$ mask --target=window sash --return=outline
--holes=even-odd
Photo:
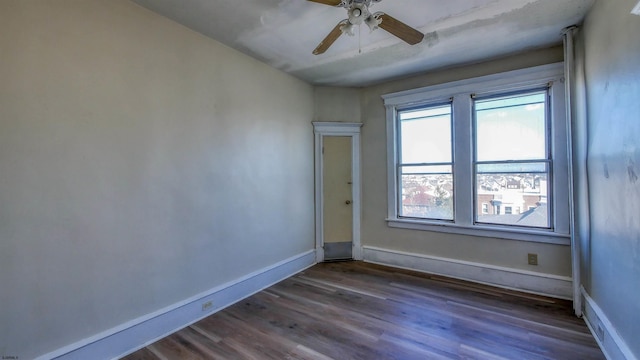
[[[548,87],[528,89],[482,97],[472,97],[473,136],[474,148],[473,180],[474,194],[473,202],[474,216],[474,224],[488,224],[511,227],[554,229],[554,221],[551,211],[553,206],[552,183],[552,155],[550,147],[549,106],[549,98]],[[511,127],[512,132],[521,132],[528,127],[529,137],[542,136],[541,143],[529,143],[528,145],[534,148],[542,147],[541,155],[545,158],[512,153],[508,150],[500,153],[495,159],[490,159],[484,154],[482,162],[478,160],[481,151],[481,145],[487,147],[486,140],[480,136],[493,135],[480,131],[480,118],[479,113],[485,111],[494,111],[498,117],[508,118],[500,122],[500,135],[505,137],[504,129]],[[498,179],[509,182],[521,177],[526,179],[535,178],[536,174],[541,175],[537,181],[542,182],[541,177],[545,177],[544,194],[539,184],[537,194],[533,191],[527,192],[509,188],[509,184],[503,184],[504,188],[493,191],[483,191],[479,188],[481,180],[487,181],[492,177],[494,182]],[[490,199],[494,203],[495,213],[487,215],[478,211],[479,203]],[[535,204],[538,209],[523,211],[515,215],[513,209],[524,209],[537,197]],[[537,112],[539,104],[543,105],[541,111]],[[515,184],[519,190],[523,184]],[[535,184],[531,184],[531,190],[535,190]],[[482,122],[491,120],[483,117]],[[500,206],[503,211],[496,211]],[[513,136],[505,135],[513,140]],[[526,119],[529,114],[532,118]],[[486,153],[487,149],[482,149]]]
[[[488,224],[512,227],[547,229],[551,231],[554,227],[552,214],[553,202],[551,174],[550,167],[548,172],[525,172],[521,173],[513,172],[509,173],[495,172],[481,173],[476,170],[474,184],[474,224]],[[497,179],[505,178],[509,174],[515,175],[522,180],[514,181],[513,185],[508,184],[500,184],[501,188],[488,190],[480,188],[480,182],[491,186],[491,181],[486,177],[494,177],[493,183],[496,184],[495,175],[503,175]],[[494,206],[501,206],[506,210],[503,212],[490,212],[478,211],[479,207],[488,201]],[[500,215],[507,215],[506,206],[521,210],[510,214],[519,216],[504,217]],[[527,192],[527,187],[522,185],[530,185]]]
[[[398,183],[399,189],[397,192],[398,200],[397,202],[398,206],[397,213],[399,218],[409,218],[448,221],[453,221],[455,216],[453,181],[453,169],[451,163],[449,172],[438,171],[423,173],[406,173],[401,170],[407,166],[398,166]],[[410,203],[405,203],[404,198],[407,195],[404,190],[409,190],[404,187],[404,176],[409,176],[414,177],[414,183],[422,182],[421,186],[415,186],[424,190],[428,188],[429,192],[425,191],[421,191],[416,195],[418,204],[415,204],[412,196]],[[438,183],[443,179],[449,177],[448,182],[451,186],[450,187],[437,185],[433,186],[433,183]],[[436,167],[441,167],[445,165],[433,165]],[[414,211],[409,210],[412,206]]]
[[[395,130],[397,135],[396,150],[396,188],[395,193],[397,206],[395,210],[395,215],[400,218],[406,218],[443,221],[454,221],[455,215],[454,197],[455,193],[453,184],[454,178],[453,172],[454,142],[453,137],[454,127],[451,101],[445,103],[441,102],[396,110]],[[429,119],[442,120],[443,117],[448,117],[448,138],[449,150],[445,157],[451,161],[439,161],[416,163],[404,163],[403,158],[416,158],[416,156],[405,156],[403,144],[403,121],[424,121]],[[428,177],[450,177],[451,190],[437,186],[429,192],[422,192],[418,194],[422,197],[420,204],[406,204],[404,200],[405,195],[404,176],[422,177],[426,183]],[[405,208],[414,206],[414,211],[405,211]],[[418,169],[407,173],[406,169]],[[447,204],[451,203],[449,211]],[[403,119],[405,114],[410,115]],[[425,171],[432,168],[432,171]],[[426,203],[431,201],[431,205]]]

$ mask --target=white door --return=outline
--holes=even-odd
[[[324,260],[344,260],[353,258],[352,250],[353,244],[352,236],[353,232],[352,165],[352,138],[348,136],[324,136],[323,141],[323,219],[324,249]]]
[[[362,260],[362,249],[360,239],[360,141],[360,131],[361,123],[314,122],[315,144],[315,174],[316,258],[318,262],[324,261],[349,259]]]

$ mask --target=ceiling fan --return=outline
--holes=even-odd
[[[424,39],[424,34],[417,30],[382,12],[370,13],[369,8],[372,3],[380,2],[382,0],[308,0],[308,1],[347,9],[348,18],[339,22],[329,34],[313,51],[314,56],[322,54],[343,34],[354,35],[356,27],[364,23],[369,27],[371,31],[381,28],[385,30],[409,44],[414,45],[419,43]]]

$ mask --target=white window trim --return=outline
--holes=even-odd
[[[570,245],[567,131],[565,106],[564,63],[557,63],[431,86],[395,93],[383,95],[387,121],[387,155],[388,213],[387,222],[390,227],[527,241]],[[470,95],[485,96],[543,87],[549,85],[549,91],[552,123],[550,136],[553,161],[553,209],[552,213],[554,226],[552,230],[481,224],[474,224],[474,219],[473,152],[472,124],[462,124],[455,119],[472,119],[472,109]],[[396,170],[397,148],[397,135],[396,116],[398,109],[447,101],[453,98],[454,136],[454,156],[455,222],[445,221],[399,218],[397,212],[398,199],[396,195],[397,183]]]

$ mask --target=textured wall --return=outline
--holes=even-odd
[[[585,252],[588,257],[584,259],[588,269],[586,287],[590,294],[637,357],[640,357],[640,344],[638,337],[640,330],[640,246],[640,70],[638,66],[640,59],[640,17],[629,14],[637,0],[597,1],[585,22],[583,30],[584,61],[587,89],[588,148],[589,206],[591,230],[589,251]]]
[[[312,87],[125,0],[74,0],[46,1],[2,0],[0,8],[0,210],[0,355],[31,358],[93,335],[313,248],[313,91]]]

